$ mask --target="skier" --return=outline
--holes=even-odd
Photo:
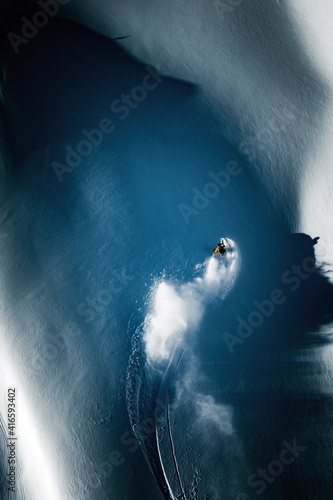
[[[217,246],[214,250],[214,253],[219,253],[223,255],[226,252],[225,245],[223,238],[221,238],[220,243],[219,242]]]

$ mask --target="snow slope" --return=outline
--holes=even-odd
[[[23,401],[17,406],[22,435],[17,479],[19,500],[40,500],[48,489],[56,499],[156,499],[162,497],[132,431],[133,422],[141,422],[142,411],[152,412],[161,386],[153,384],[146,362],[141,326],[150,311],[150,299],[157,283],[164,279],[178,290],[193,282],[193,268],[208,258],[220,235],[231,237],[240,249],[242,264],[237,281],[224,300],[206,304],[203,317],[200,300],[195,311],[202,320],[190,349],[185,350],[168,393],[169,420],[182,483],[188,498],[202,500],[254,495],[247,483],[249,475],[279,455],[282,442],[295,440],[307,449],[296,464],[265,488],[268,499],[295,498],[318,493],[326,499],[333,488],[327,466],[332,451],[330,424],[332,374],[331,353],[332,286],[313,266],[314,249],[320,249],[323,261],[330,261],[329,166],[330,95],[331,83],[328,29],[317,30],[330,8],[326,2],[312,12],[301,11],[300,3],[270,3],[238,2],[221,18],[221,3],[204,2],[157,4],[122,2],[92,4],[72,1],[62,8],[66,15],[109,36],[131,35],[121,43],[127,54],[108,39],[58,19],[43,29],[16,56],[7,43],[2,62],[2,112],[1,261],[1,445],[3,449],[7,385],[17,384]],[[162,425],[158,444],[165,471],[172,471],[172,454]],[[126,387],[136,391],[142,380],[154,391],[143,391],[140,401],[125,399]],[[118,100],[135,89],[138,101],[120,112]],[[239,327],[256,317],[264,300],[267,314],[256,327]],[[135,346],[139,353],[129,374],[128,365]],[[104,135],[88,133],[97,127],[107,130]],[[303,230],[309,234],[289,235],[289,231]],[[160,76],[145,67],[146,62],[159,71]],[[167,318],[174,332],[172,310]],[[1,482],[3,497],[7,494],[5,481]],[[322,236],[315,248],[312,237]],[[11,29],[20,30],[20,18]],[[87,134],[95,144],[86,146]],[[150,344],[158,347],[161,335]],[[30,452],[40,458],[31,463]],[[3,478],[8,463],[2,461]],[[111,133],[109,119],[116,127]]]

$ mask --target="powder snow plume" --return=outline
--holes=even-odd
[[[165,362],[169,360],[175,348],[187,341],[187,334],[196,331],[199,326],[207,304],[218,298],[223,299],[233,285],[240,265],[240,255],[235,243],[231,239],[226,239],[226,252],[222,255],[215,255],[195,267],[197,275],[192,281],[177,286],[164,280],[159,283],[152,295],[150,311],[145,318],[143,336],[148,361],[152,364]]]

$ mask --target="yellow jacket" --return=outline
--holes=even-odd
[[[220,252],[218,251],[221,249],[225,249],[225,245],[223,244],[217,244],[219,245],[215,248],[214,253]]]

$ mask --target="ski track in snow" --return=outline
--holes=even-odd
[[[142,325],[136,330],[132,340],[132,347],[127,376],[127,398],[128,412],[132,427],[147,461],[164,496],[168,500],[177,498],[186,499],[186,485],[183,485],[173,442],[170,418],[170,402],[169,391],[185,349],[190,348],[193,337],[199,329],[207,305],[217,299],[223,300],[233,285],[240,267],[240,255],[236,245],[231,239],[226,239],[226,253],[222,255],[215,255],[195,267],[193,280],[177,286],[164,280],[155,285],[150,297],[149,310]],[[175,492],[164,464],[160,447],[160,438],[167,428],[173,467],[172,475],[176,478],[179,491]],[[144,430],[143,422],[149,420],[153,430],[149,434]],[[161,411],[157,415],[159,406]]]

